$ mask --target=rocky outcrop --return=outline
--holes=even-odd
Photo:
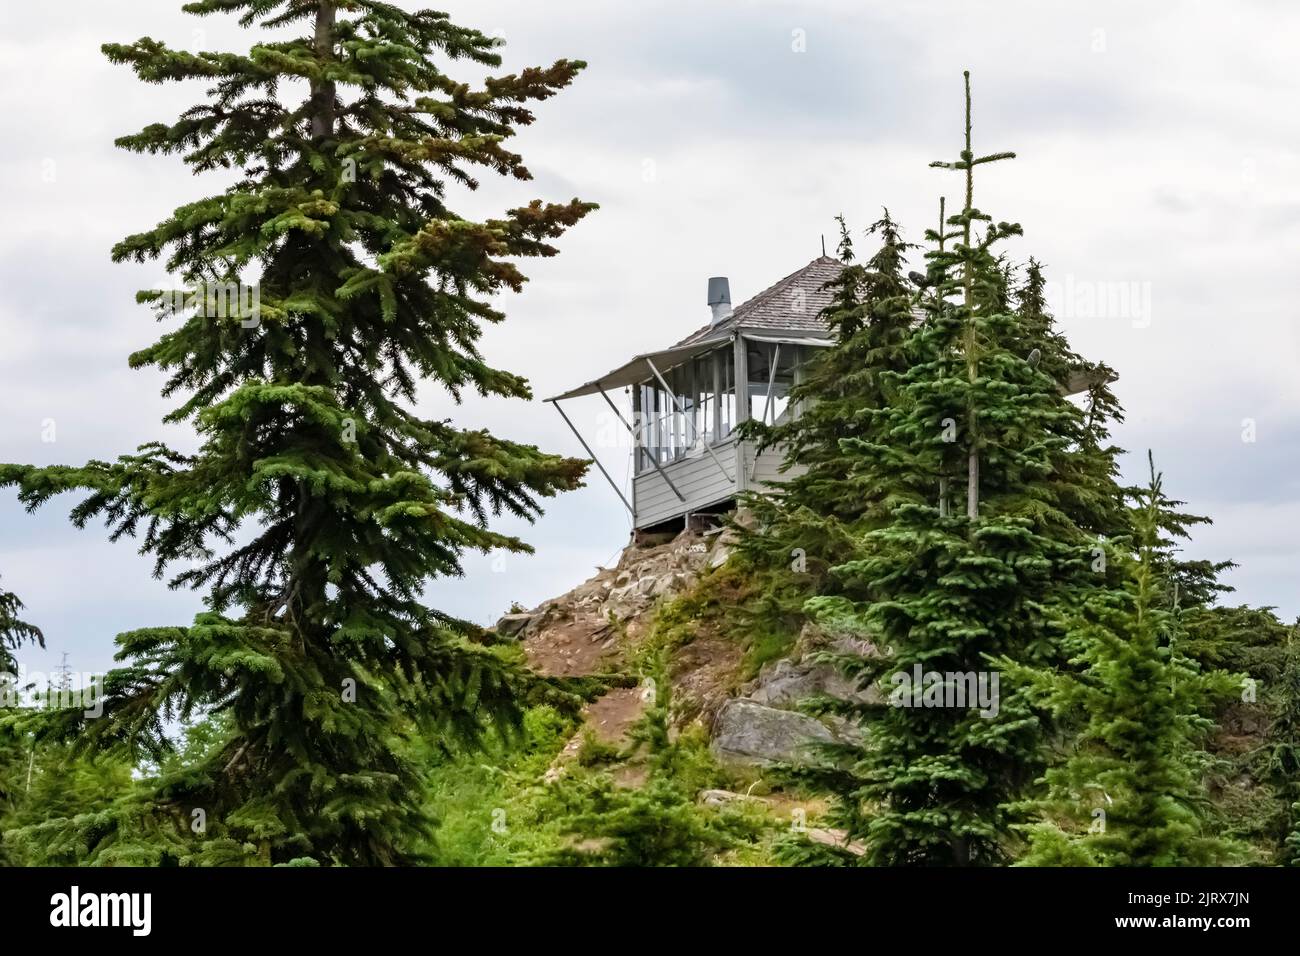
[[[871,691],[859,691],[852,679],[845,677],[833,664],[783,659],[765,664],[748,698],[770,707],[794,709],[802,702],[817,697],[829,697],[847,701],[870,702],[873,696]]]
[[[809,622],[804,625],[797,638],[793,652],[794,657],[801,659],[825,652],[842,656],[874,656],[877,652],[875,646],[856,632],[832,629]]]
[[[814,718],[797,712],[769,707],[748,699],[739,698],[728,701],[722,708],[715,723],[712,744],[713,753],[723,764],[761,766],[776,763],[805,763],[815,758],[815,743],[835,743],[836,738],[827,727]]]
[[[743,696],[727,702],[715,720],[713,747],[718,757],[728,764],[762,766],[774,763],[805,764],[816,757],[816,743],[835,740],[846,741],[854,739],[858,730],[841,718],[829,716],[820,720],[798,710],[804,702],[821,697],[868,704],[879,698],[875,689],[860,690],[853,679],[846,677],[833,663],[823,662],[822,655],[863,656],[876,653],[873,645],[849,633],[829,633],[810,625],[804,628],[796,643],[795,656],[766,663],[756,679],[742,689]]]
[[[851,739],[855,730],[833,716],[821,720],[800,711],[802,702],[823,696],[858,702],[870,702],[873,693],[860,691],[832,664],[821,661],[821,654],[874,654],[874,648],[858,636],[808,626],[800,633],[791,658],[770,662],[735,696],[744,654],[739,641],[707,631],[677,650],[670,665],[676,717],[684,722],[697,719],[711,729],[713,751],[727,765],[760,767],[776,763],[802,763],[815,757],[813,744]],[[542,673],[565,676],[605,673],[624,668],[649,628],[655,607],[691,590],[703,574],[726,563],[736,543],[734,530],[692,528],[669,539],[637,539],[625,549],[614,567],[602,569],[582,585],[531,610],[506,614],[494,628],[501,638],[520,640],[531,664]]]
[[[560,676],[592,674],[616,669],[648,627],[654,606],[692,589],[719,549],[722,532],[689,530],[667,540],[644,539],[628,545],[613,568],[598,568],[596,574],[577,587],[526,612],[505,614],[494,629],[500,638],[520,640],[531,664],[543,673]]]

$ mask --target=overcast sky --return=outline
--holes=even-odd
[[[596,200],[602,208],[563,239],[558,259],[525,265],[533,281],[502,303],[511,318],[483,337],[488,359],[533,381],[537,402],[469,401],[457,409],[441,391],[427,389],[420,410],[573,455],[582,451],[553,410],[540,401],[642,352],[672,343],[707,321],[706,277],[728,275],[736,304],[819,255],[822,234],[832,247],[837,212],[860,230],[887,204],[915,240],[935,218],[939,195],[958,196],[954,174],[926,168],[931,159],[953,159],[961,143],[961,69],[973,71],[976,151],[1017,150],[1019,159],[981,171],[976,204],[1026,230],[1011,252],[1045,261],[1072,345],[1118,369],[1127,477],[1140,480],[1151,447],[1170,491],[1217,522],[1196,536],[1192,555],[1236,559],[1237,599],[1300,614],[1300,374],[1296,251],[1300,246],[1300,86],[1294,64],[1300,7],[1280,2],[871,2],[840,0],[609,3],[592,0],[436,0],[461,23],[504,36],[507,70],[569,57],[591,64],[574,88],[539,108],[539,122],[516,140],[536,176],[533,184],[489,183],[461,209],[487,215],[530,198]],[[219,177],[197,182],[177,158],[136,156],[113,149],[112,138],[173,117],[202,97],[202,86],[145,86],[98,54],[100,43],[151,36],[179,47],[245,50],[250,37],[227,18],[188,18],[177,0],[70,0],[0,6],[0,461],[74,464],[127,452],[149,439],[193,448],[189,429],[161,426],[160,375],[127,369],[127,356],[159,331],[132,293],[163,282],[158,266],[112,265],[108,249],[120,237],[149,227],[180,203],[221,189]],[[22,596],[49,649],[21,655],[29,669],[49,670],[66,651],[74,671],[98,671],[110,665],[113,636],[128,628],[189,622],[200,597],[168,590],[128,541],[109,545],[101,528],[72,529],[65,499],[27,516],[9,491],[0,493],[0,584]],[[487,624],[515,601],[531,606],[576,584],[625,545],[630,521],[617,498],[594,471],[587,487],[552,502],[544,518],[525,532],[535,557],[467,557],[465,580],[432,583],[429,603]],[[600,399],[573,402],[574,422],[595,433]],[[607,447],[601,456],[618,479],[629,471],[625,450]]]

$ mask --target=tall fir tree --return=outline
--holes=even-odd
[[[1226,836],[1256,844],[1266,856],[1277,854],[1295,817],[1292,805],[1298,793],[1283,767],[1288,765],[1286,714],[1289,706],[1286,670],[1291,627],[1279,619],[1272,608],[1224,604],[1223,599],[1235,590],[1221,576],[1237,566],[1234,561],[1187,557],[1183,550],[1196,528],[1212,524],[1210,517],[1189,512],[1184,501],[1170,497],[1162,482],[1156,509],[1156,543],[1151,558],[1155,582],[1153,605],[1177,616],[1180,651],[1202,668],[1237,673],[1250,682],[1239,696],[1224,699],[1216,710],[1208,714],[1219,726],[1204,747],[1211,758],[1207,781],[1216,803],[1214,825]],[[1149,486],[1127,490],[1138,514],[1151,492]],[[1262,745],[1242,749],[1242,741],[1253,739],[1260,725],[1272,726]]]
[[[976,157],[971,145],[970,93],[967,73],[965,142],[958,161],[933,164],[964,174],[964,208],[926,235],[933,245],[920,301],[926,316],[908,343],[909,368],[883,377],[895,397],[872,415],[872,428],[839,444],[854,459],[854,479],[874,485],[890,506],[889,521],[859,537],[853,557],[832,569],[840,591],[810,599],[807,609],[831,628],[863,634],[877,645],[875,657],[842,656],[836,661],[864,687],[876,683],[891,700],[886,706],[843,703],[826,707],[863,725],[865,742],[831,749],[832,762],[816,771],[838,796],[838,821],[870,848],[862,862],[880,865],[961,865],[1002,863],[1015,853],[1016,805],[1043,764],[1043,730],[1039,716],[1013,682],[1001,681],[996,707],[954,706],[956,683],[982,676],[991,690],[993,658],[1043,662],[1063,659],[1067,617],[1096,583],[1090,561],[1099,533],[1113,533],[1123,503],[1111,453],[1090,451],[1088,414],[1065,397],[1065,384],[1041,366],[1043,332],[1014,309],[1007,270],[994,251],[1000,242],[1021,233],[1019,225],[994,221],[974,205],[974,169],[1015,155],[1008,152]],[[920,687],[904,688],[916,672],[938,689],[935,707]]]
[[[1218,703],[1241,693],[1243,677],[1202,667],[1183,649],[1186,634],[1178,609],[1165,606],[1160,569],[1167,559],[1167,544],[1161,533],[1167,518],[1161,478],[1152,465],[1149,484],[1139,498],[1131,552],[1120,541],[1107,552],[1124,575],[1121,586],[1099,587],[1087,595],[1071,636],[1078,651],[1071,668],[1034,671],[1008,659],[1000,665],[1027,683],[1032,694],[1056,712],[1085,718],[1079,734],[1069,741],[1066,758],[1046,772],[1047,794],[1032,805],[1046,820],[1029,826],[1030,848],[1021,862],[1027,865],[1173,866],[1220,864],[1232,860],[1240,848],[1214,833],[1207,814],[1209,801],[1204,782],[1208,756],[1202,747],[1214,725],[1212,716]]]
[[[516,673],[496,656],[465,641],[473,626],[422,604],[421,591],[430,578],[458,576],[465,551],[528,551],[525,542],[487,526],[502,511],[532,520],[542,499],[579,485],[586,464],[416,413],[417,387],[429,380],[456,401],[465,390],[514,399],[531,397],[525,379],[487,364],[476,347],[483,325],[504,319],[490,297],[526,281],[512,259],[556,254],[551,242],[595,207],[582,201],[528,205],[479,222],[455,212],[447,186],[477,188],[479,171],[527,180],[531,174],[505,141],[535,118],[528,107],[567,86],[585,64],[567,60],[470,85],[446,72],[456,60],[491,70],[499,66],[498,40],[454,23],[444,14],[365,0],[194,0],[182,8],[195,15],[236,14],[242,27],[274,30],[244,53],[182,52],[150,38],[103,48],[147,83],[201,79],[211,84],[209,101],[117,141],[133,153],[181,153],[194,172],[236,170],[236,182],[223,192],[182,206],[153,229],[123,239],[112,251],[115,261],[162,259],[184,287],[186,309],[158,341],[131,356],[132,367],[155,366],[169,375],[163,394],[186,396],[166,420],[193,423],[203,443],[193,455],[152,443],[116,460],[71,467],[3,466],[0,477],[32,509],[65,490],[88,493],[71,515],[78,526],[102,517],[116,538],[136,535],[174,587],[207,588],[206,609],[190,626],[144,628],[118,636],[123,667],[108,676],[106,717],[88,724],[82,739],[99,746],[123,742],[144,758],[166,758],[166,720],[212,708],[230,714],[230,737],[194,764],[158,776],[146,816],[173,837],[160,857],[203,860],[203,847],[220,846],[220,862],[393,864],[411,861],[410,846],[427,827],[409,741],[414,734],[469,741],[516,718]],[[165,322],[177,318],[176,297],[164,289],[139,294]],[[89,857],[126,834],[102,825],[89,839]],[[207,820],[202,839],[189,833],[196,810]]]
[[[744,608],[745,626],[797,629],[805,599],[834,585],[826,571],[850,555],[854,535],[873,522],[880,523],[884,508],[879,487],[856,476],[840,443],[871,427],[871,415],[892,399],[883,374],[907,369],[906,347],[914,320],[911,283],[904,273],[909,248],[887,208],[865,233],[881,245],[865,262],[856,260],[852,236],[842,215],[838,250],[843,269],[827,286],[833,297],[821,316],[833,336],[834,347],[815,351],[788,397],[800,414],[774,426],[751,419],[740,428],[760,445],[781,447],[788,479],[769,493],[747,495],[744,502],[756,519],[742,530],[737,546],[748,571],[760,582],[755,599]]]

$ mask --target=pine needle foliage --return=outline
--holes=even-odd
[[[637,761],[623,768],[644,775],[644,781],[629,785],[611,771],[574,773],[555,784],[546,801],[548,816],[560,818],[561,845],[533,861],[548,866],[711,866],[717,854],[755,839],[761,828],[756,819],[733,807],[715,811],[697,804],[696,795],[712,769],[701,765],[696,754],[670,731],[671,689],[664,656],[656,656],[649,672],[654,693],[643,715],[629,731],[625,757]]]
[[[908,251],[916,247],[904,241],[901,230],[886,208],[864,234],[880,245],[865,262],[857,259],[852,235],[841,215],[838,254],[843,269],[827,286],[833,297],[820,316],[833,334],[834,347],[816,350],[791,390],[789,401],[800,413],[773,427],[751,419],[740,427],[747,438],[782,449],[786,481],[766,493],[745,495],[743,502],[754,520],[739,529],[736,564],[744,570],[752,596],[737,607],[734,619],[746,634],[789,635],[776,646],[787,647],[806,619],[803,606],[812,595],[834,593],[838,583],[828,571],[854,554],[856,536],[882,522],[887,510],[880,485],[854,471],[856,453],[841,446],[843,441],[865,436],[874,426],[872,416],[891,401],[893,389],[886,384],[885,373],[902,373],[908,366],[907,344],[915,321],[912,283],[904,272]]]
[[[1300,621],[1291,627],[1277,693],[1273,695],[1273,711],[1265,748],[1267,759],[1265,777],[1275,792],[1281,805],[1279,832],[1280,844],[1275,861],[1284,866],[1300,867]]]
[[[1115,481],[1114,449],[1102,444],[1101,407],[1094,416],[1065,397],[1066,346],[1055,338],[1034,284],[1019,299],[997,245],[1022,233],[1018,224],[996,222],[974,205],[974,170],[981,165],[1014,158],[1010,152],[976,157],[971,145],[970,95],[967,75],[965,143],[957,161],[931,164],[959,172],[966,182],[963,208],[928,233],[927,269],[917,301],[924,315],[906,344],[907,369],[880,374],[891,400],[868,414],[869,427],[838,442],[856,482],[872,487],[888,507],[887,520],[855,537],[852,556],[829,570],[836,584],[805,605],[828,631],[856,634],[874,643],[877,654],[833,657],[863,687],[878,685],[889,705],[846,703],[827,707],[863,726],[865,742],[830,749],[821,782],[839,796],[835,821],[869,849],[860,862],[876,865],[966,865],[1003,863],[1017,853],[1016,807],[1043,766],[1044,721],[1011,681],[1001,680],[995,713],[968,705],[930,706],[917,696],[890,694],[915,673],[934,674],[949,689],[968,678],[992,687],[994,658],[1041,663],[1064,660],[1068,615],[1108,577],[1093,568],[1099,537],[1124,529],[1123,489]]]
[[[1133,866],[1214,865],[1232,861],[1241,849],[1212,830],[1204,779],[1209,757],[1202,747],[1214,725],[1212,717],[1218,704],[1241,692],[1242,676],[1200,667],[1182,648],[1185,631],[1177,610],[1162,607],[1162,479],[1152,466],[1149,485],[1139,499],[1135,523],[1136,542],[1131,551],[1116,544],[1110,554],[1125,576],[1121,587],[1098,588],[1089,595],[1072,635],[1081,652],[1071,661],[1076,671],[1044,670],[1034,673],[1007,659],[1001,666],[1029,682],[1033,694],[1058,713],[1083,715],[1085,722],[1063,761],[1046,771],[1047,795],[1033,804],[1047,819],[1030,827],[1030,847],[1022,864]]]
[[[467,84],[447,71],[458,63],[491,71],[500,66],[499,41],[438,14],[370,0],[197,0],[182,7],[195,16],[234,14],[244,28],[273,31],[242,53],[176,50],[153,38],[104,45],[104,53],[148,83],[203,80],[209,97],[180,116],[118,139],[131,152],[180,155],[194,172],[229,171],[236,181],[222,192],[183,205],[153,228],[126,237],[112,249],[115,261],[162,261],[181,291],[151,289],[138,294],[168,328],[129,361],[167,374],[164,394],[180,401],[166,420],[191,423],[202,443],[192,455],[153,442],[114,461],[66,467],[1,466],[0,479],[31,509],[66,491],[85,494],[71,514],[77,527],[102,518],[114,539],[134,536],[174,587],[205,590],[207,608],[192,624],[135,630],[118,637],[120,668],[109,675],[107,715],[83,728],[83,744],[127,746],[137,759],[166,759],[166,721],[212,709],[231,715],[230,738],[197,763],[159,777],[149,806],[124,811],[122,826],[136,829],[144,816],[173,836],[157,860],[200,862],[196,846],[224,840],[225,862],[398,864],[427,829],[408,741],[417,735],[464,742],[517,721],[519,672],[466,640],[473,627],[420,601],[428,579],[460,575],[466,551],[529,551],[524,541],[488,527],[494,515],[536,518],[540,500],[579,485],[586,464],[416,412],[422,384],[455,401],[465,392],[527,400],[528,382],[487,362],[476,347],[484,325],[504,320],[492,297],[526,282],[515,260],[556,254],[552,241],[594,208],[589,202],[533,203],[478,222],[455,211],[448,187],[477,189],[481,175],[531,178],[508,139],[535,119],[529,107],[568,86],[585,64],[569,60]],[[209,821],[201,840],[187,826],[195,809]]]
[[[19,616],[24,608],[24,604],[14,593],[0,590],[0,674],[11,674],[16,667],[17,663],[12,653],[28,642],[44,648],[44,638],[40,629],[24,621]]]

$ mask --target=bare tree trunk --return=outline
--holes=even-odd
[[[963,271],[964,302],[967,312],[966,351],[969,382],[974,385],[978,377],[978,357],[973,315],[974,302],[972,266],[969,257],[972,238],[970,211],[973,207],[973,172],[974,156],[971,144],[971,100],[968,70],[964,73],[965,89],[965,151],[966,193],[964,233],[963,240],[968,251]],[[968,479],[967,518],[972,519],[978,518],[979,496],[979,475],[980,469],[977,431],[975,425],[975,410],[972,402],[968,407]]]
[[[968,844],[964,837],[958,836],[954,838],[952,845],[953,855],[953,862],[955,866],[968,866],[970,863],[970,856]]]
[[[979,499],[980,463],[978,451],[972,446],[968,458],[968,481],[967,518],[974,519],[978,517]]]
[[[322,80],[312,83],[311,94],[312,101],[311,134],[313,139],[318,140],[328,138],[334,131],[334,105],[336,90],[334,82],[329,80]],[[318,56],[323,60],[332,58],[336,13],[335,0],[320,0],[315,20],[314,47]]]

